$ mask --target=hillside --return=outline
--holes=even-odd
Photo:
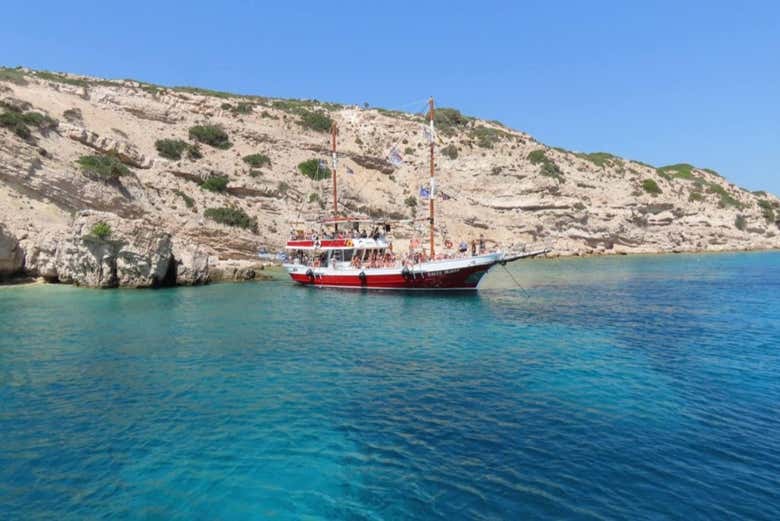
[[[299,165],[308,160],[327,159],[329,120],[339,125],[339,182],[341,202],[348,212],[407,219],[423,204],[416,196],[427,172],[427,150],[419,115],[318,102],[241,96],[190,88],[168,88],[130,80],[114,81],[22,69],[0,69],[0,277],[22,274],[90,286],[146,286],[201,283],[220,278],[253,278],[257,247],[281,248],[295,220],[318,218],[331,203],[329,179],[314,180],[302,174]],[[713,171],[682,164],[659,168],[603,153],[583,154],[547,146],[522,132],[446,109],[437,111],[439,136],[438,187],[446,197],[438,201],[437,222],[454,242],[484,235],[506,246],[543,242],[552,247],[555,255],[609,254],[778,248],[780,200],[772,194],[742,190]],[[399,248],[416,233],[413,224],[400,225],[394,232]],[[405,161],[397,168],[386,159],[395,145]]]

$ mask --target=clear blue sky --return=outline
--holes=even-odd
[[[169,85],[189,85],[268,96],[308,98],[407,109],[406,104],[434,94],[439,103],[528,132],[547,144],[583,151],[605,151],[657,165],[685,162],[716,169],[742,187],[780,192],[780,2],[663,1],[477,2],[247,2],[190,1],[174,6],[162,1],[94,2],[8,1],[2,9],[5,22],[0,37],[0,63],[118,78],[133,78]]]

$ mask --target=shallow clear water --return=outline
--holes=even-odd
[[[524,289],[494,289],[475,295],[367,293],[292,287],[287,281],[151,291],[99,291],[60,286],[1,288],[0,296],[0,519],[90,519],[104,517],[138,519],[517,519],[530,517],[655,519],[780,518],[780,253],[644,257],[521,262],[512,267]],[[489,275],[486,286],[506,287],[512,280],[500,271]]]

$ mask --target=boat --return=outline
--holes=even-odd
[[[515,260],[541,255],[550,252],[548,247],[506,252],[497,247],[489,249],[484,238],[471,241],[471,246],[462,242],[455,248],[451,241],[444,240],[444,252],[437,253],[435,231],[435,156],[434,99],[428,101],[428,127],[426,131],[430,144],[430,173],[429,184],[425,191],[429,208],[428,225],[428,249],[416,237],[410,241],[408,250],[401,255],[394,246],[392,231],[397,222],[373,219],[363,216],[339,215],[337,184],[337,157],[336,146],[338,130],[334,121],[331,130],[331,144],[333,191],[333,215],[316,223],[318,230],[312,229],[307,235],[305,223],[299,223],[302,227],[294,228],[286,245],[288,261],[282,265],[293,281],[303,286],[362,289],[407,290],[476,290],[484,276],[496,265],[504,265]]]

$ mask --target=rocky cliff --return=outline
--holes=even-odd
[[[420,115],[318,102],[242,96],[190,88],[167,88],[129,80],[114,81],[22,69],[0,69],[0,278],[21,274],[96,287],[200,284],[216,277],[252,278],[258,247],[281,248],[294,221],[315,221],[331,204],[331,182],[314,168],[313,177],[302,163],[327,157],[329,122],[339,124],[339,197],[345,212],[405,220],[425,211],[417,195],[425,181],[428,155]],[[483,234],[507,247],[544,242],[558,255],[639,253],[774,248],[780,246],[777,222],[780,200],[771,194],[743,190],[712,171],[684,164],[659,168],[604,153],[581,153],[546,146],[525,133],[446,109],[438,111],[438,219],[440,239],[467,240]],[[399,244],[424,231],[426,222],[399,224],[394,233]],[[403,158],[402,165],[392,165],[387,156],[394,147]]]

